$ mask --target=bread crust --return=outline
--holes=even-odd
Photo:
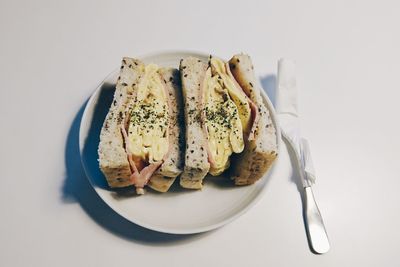
[[[113,188],[125,187],[133,184],[130,178],[131,172],[130,166],[125,149],[124,139],[121,130],[128,112],[128,106],[133,100],[135,89],[140,79],[144,72],[144,64],[140,61],[135,59],[124,57],[121,64],[120,74],[117,81],[113,101],[103,124],[100,135],[100,141],[98,149],[99,163],[100,168],[105,176],[109,186]]]
[[[202,93],[201,89],[207,67],[207,64],[203,62],[199,59],[194,57],[189,57],[182,60],[181,59],[180,68],[182,84],[182,88],[184,103],[185,125],[186,125],[185,138],[186,149],[185,154],[185,163],[183,172],[180,178],[180,185],[185,188],[192,189],[201,189],[203,180],[210,168],[206,146],[207,146],[207,139],[202,128],[201,115],[202,104],[201,103]]]
[[[258,180],[269,170],[277,156],[276,130],[271,120],[270,112],[265,106],[261,94],[261,89],[254,73],[254,69],[252,64],[251,59],[248,55],[240,54],[232,57],[229,63],[230,69],[235,79],[249,97],[257,107],[260,118],[254,135],[254,139],[246,142],[244,151],[240,154],[234,156],[232,160],[232,166],[230,170],[230,175],[236,185],[246,185],[255,183]]]

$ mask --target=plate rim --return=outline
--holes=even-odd
[[[180,235],[201,233],[213,230],[221,227],[235,220],[245,213],[258,202],[265,193],[266,192],[267,184],[263,185],[258,193],[246,206],[235,213],[219,222],[208,225],[191,229],[180,229],[168,227],[166,228],[150,224],[124,214],[117,206],[103,198],[102,193],[92,180],[90,176],[83,158],[83,153],[85,141],[86,141],[82,131],[83,125],[88,119],[88,107],[92,106],[95,98],[106,81],[112,77],[118,69],[117,67],[105,77],[92,93],[88,101],[86,102],[79,126],[79,146],[81,163],[85,173],[85,175],[93,189],[103,202],[121,217],[139,226],[158,232],[170,234],[176,234]],[[274,107],[265,90],[261,90],[263,101],[267,102],[270,115],[276,129],[277,149],[278,155],[277,157],[268,171],[264,176],[272,175],[273,170],[274,170],[280,154],[281,142],[281,136],[279,124]],[[167,50],[144,54],[136,58],[144,59],[171,54],[182,54],[207,58],[210,54],[198,51],[184,50]],[[263,89],[263,88],[258,78],[257,80],[258,86]]]

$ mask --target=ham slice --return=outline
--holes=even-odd
[[[163,160],[156,162],[150,164],[144,168],[139,172],[140,171],[134,172],[132,173],[131,178],[133,183],[137,189],[138,194],[139,193],[138,189],[143,189],[145,185],[147,185],[148,182],[153,174],[163,162]]]

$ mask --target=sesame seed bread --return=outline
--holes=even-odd
[[[255,183],[258,180],[268,171],[277,156],[276,130],[272,122],[269,111],[265,106],[262,99],[259,84],[256,79],[251,59],[248,55],[240,54],[232,57],[229,63],[231,72],[236,80],[251,100],[255,103],[258,108],[259,116],[258,124],[255,132],[254,139],[246,142],[244,151],[240,154],[233,157],[232,164],[230,171],[231,177],[235,182],[236,185],[246,185]]]
[[[183,172],[180,178],[180,185],[185,188],[194,189],[201,189],[203,180],[210,168],[206,146],[207,146],[207,138],[200,122],[202,105],[201,103],[202,93],[202,85],[207,67],[207,65],[199,59],[194,57],[188,57],[180,61],[180,67],[184,105],[184,110],[186,130],[186,140],[185,163]]]
[[[100,168],[105,176],[110,187],[123,187],[132,185],[132,182],[130,178],[131,172],[130,166],[127,158],[127,154],[125,150],[124,138],[121,132],[121,126],[123,126],[125,118],[127,114],[127,107],[133,100],[135,88],[137,85],[139,80],[144,73],[144,64],[138,60],[127,57],[123,58],[119,77],[117,81],[116,88],[113,101],[104,122],[100,135],[100,141],[98,149],[99,162]]]
[[[164,82],[167,90],[171,106],[170,108],[171,114],[169,114],[170,119],[169,126],[169,135],[170,149],[168,154],[160,168],[153,174],[148,183],[149,187],[157,191],[162,192],[167,192],[177,177],[181,174],[183,166],[183,148],[184,144],[183,119],[183,110],[181,84],[179,72],[177,69],[169,68],[160,68],[158,71]]]

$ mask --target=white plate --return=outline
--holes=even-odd
[[[232,221],[250,208],[261,196],[271,175],[271,170],[259,181],[254,185],[238,187],[232,186],[227,180],[220,177],[206,177],[203,190],[187,190],[180,188],[176,182],[168,193],[158,193],[148,189],[146,194],[142,196],[136,196],[132,193],[118,194],[108,188],[105,179],[98,166],[97,156],[97,149],[99,141],[99,134],[105,117],[112,101],[119,70],[114,70],[102,83],[93,94],[87,104],[81,121],[79,141],[82,162],[89,181],[99,196],[114,210],[129,221],[149,229],[161,232],[177,234],[186,234],[197,233],[212,230]],[[206,61],[209,56],[205,54],[188,52],[164,52],[141,58],[145,63],[155,63],[161,66],[178,68],[180,59],[189,56],[195,56]],[[277,139],[280,135],[273,107],[266,94],[262,92],[264,101],[271,113],[274,125],[278,131]]]

